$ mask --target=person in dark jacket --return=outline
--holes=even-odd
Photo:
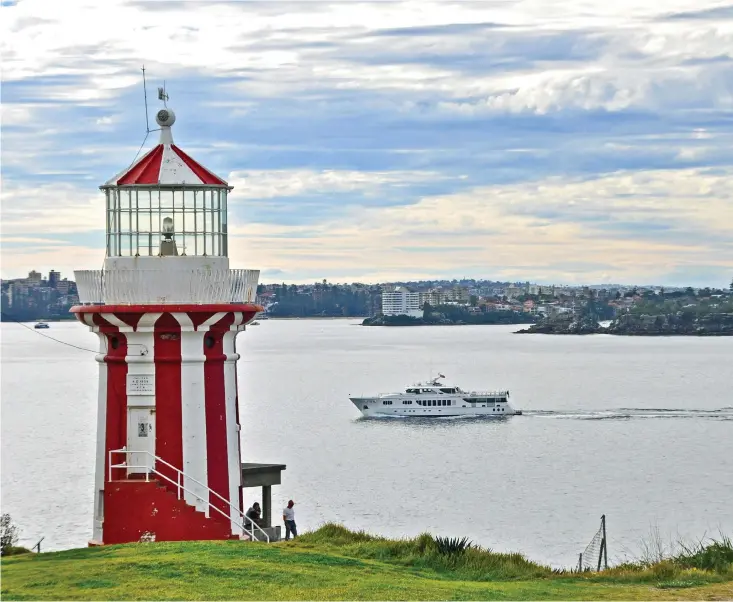
[[[251,523],[255,523],[257,526],[261,526],[261,511],[260,506],[258,502],[254,502],[254,504],[246,511],[245,517],[247,520],[245,523],[245,527],[252,528]]]

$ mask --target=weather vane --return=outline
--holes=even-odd
[[[169,97],[166,92],[165,87],[165,80],[164,82],[164,86],[162,87],[158,87],[158,99],[164,101],[164,105],[167,109],[167,104],[166,104]]]

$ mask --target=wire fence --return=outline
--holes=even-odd
[[[602,567],[608,569],[607,554],[606,521],[604,514],[601,518],[601,523],[599,528],[583,551],[579,556],[577,568],[577,572],[594,571],[600,571]]]

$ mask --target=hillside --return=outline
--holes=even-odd
[[[499,554],[473,548],[461,555],[442,555],[429,535],[397,541],[351,532],[337,525],[328,525],[293,542],[270,545],[239,542],[197,542],[136,544],[7,557],[2,560],[2,599],[7,600],[32,599],[75,599],[120,600],[190,599],[321,600],[358,599],[366,600],[427,599],[622,599],[626,600],[733,599],[733,560],[729,543],[711,559],[691,557],[684,561],[667,561],[647,567],[628,565],[601,573],[559,573],[529,561],[518,554]],[[688,567],[707,564],[716,569],[709,571]]]

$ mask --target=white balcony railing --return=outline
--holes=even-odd
[[[80,302],[86,304],[124,305],[129,304],[202,304],[225,303],[254,303],[260,270],[245,270],[241,269],[223,270],[194,269],[186,270],[163,270],[141,269],[139,270],[92,270],[76,271],[75,276]]]

